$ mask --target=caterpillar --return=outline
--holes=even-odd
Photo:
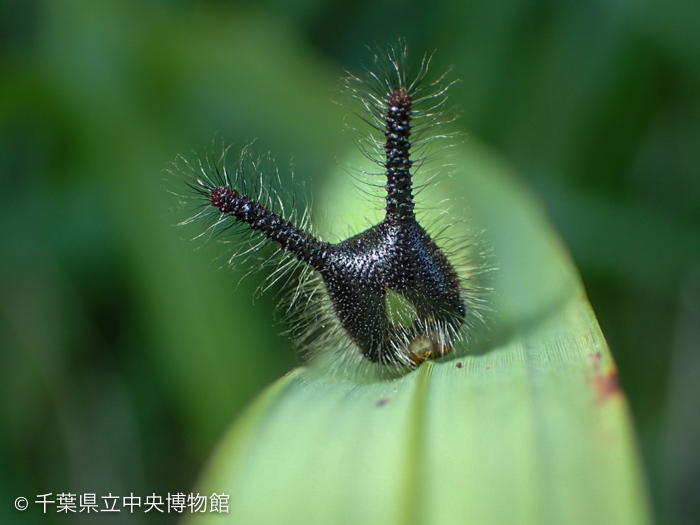
[[[348,360],[361,355],[361,362],[396,372],[410,371],[426,360],[447,356],[470,328],[483,318],[485,289],[478,281],[484,269],[478,254],[459,268],[460,250],[472,249],[465,243],[449,249],[442,247],[420,223],[416,211],[414,173],[426,158],[423,151],[449,119],[444,117],[449,83],[444,82],[445,75],[430,83],[425,82],[432,56],[424,56],[414,77],[409,76],[407,46],[402,42],[375,56],[372,67],[366,67],[363,75],[349,75],[345,82],[346,91],[361,104],[371,131],[363,135],[361,150],[382,169],[384,192],[384,219],[360,233],[333,244],[314,234],[308,211],[299,216],[294,205],[287,214],[278,190],[265,179],[264,161],[253,159],[249,146],[244,148],[234,169],[227,167],[228,147],[218,162],[209,161],[193,166],[185,161],[188,187],[198,202],[199,210],[182,224],[205,220],[209,224],[202,235],[232,231],[246,235],[253,243],[240,242],[230,262],[243,255],[255,255],[264,244],[277,248],[265,262],[277,265],[267,277],[265,289],[287,275],[298,274],[299,282],[287,303],[298,309],[291,333],[299,348],[308,355],[329,347]]]

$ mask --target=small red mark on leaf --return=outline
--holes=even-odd
[[[456,362],[456,366],[459,370],[460,369],[463,367],[463,363],[461,361],[457,361],[459,362]]]
[[[612,370],[605,374],[596,376],[596,385],[600,402],[606,402],[611,398],[621,393],[621,389],[619,381],[617,370]]]

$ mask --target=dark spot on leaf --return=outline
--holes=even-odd
[[[596,385],[600,402],[605,402],[617,395],[621,394],[621,388],[619,382],[617,370],[612,370],[606,374],[596,376]]]
[[[595,371],[597,372],[600,370],[600,366],[602,359],[602,352],[600,351],[596,351],[598,352],[587,354],[590,359],[593,365]]]
[[[456,363],[456,367],[460,369],[463,367],[463,363],[460,361],[459,361]]]
[[[376,404],[377,407],[381,407],[384,406],[390,402],[390,399],[386,398],[384,399],[380,399]]]

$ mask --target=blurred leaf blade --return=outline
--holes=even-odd
[[[498,157],[472,140],[459,152],[456,175],[443,181],[434,197],[425,196],[427,206],[439,205],[442,196],[469,195],[462,204],[472,220],[459,227],[484,231],[498,266],[493,278],[495,319],[488,339],[442,362],[429,363],[400,379],[363,384],[329,373],[325,362],[295,370],[271,388],[234,429],[236,447],[227,438],[214,456],[200,488],[202,494],[225,493],[230,496],[228,521],[235,523],[568,523],[644,524],[651,519],[628,409],[610,353],[566,250],[548,224],[537,202]],[[341,175],[330,181],[323,201],[335,215],[357,206],[342,188],[346,178]],[[210,514],[190,516],[193,522],[208,521]]]

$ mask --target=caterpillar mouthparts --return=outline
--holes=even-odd
[[[214,228],[221,224],[241,226],[268,243],[274,244],[283,257],[276,275],[295,267],[303,267],[305,276],[314,272],[312,297],[322,294],[324,307],[311,308],[299,337],[305,349],[346,339],[345,347],[362,355],[367,361],[398,370],[415,368],[426,359],[437,358],[450,353],[472,317],[480,318],[477,286],[468,287],[446,253],[420,224],[415,214],[411,152],[414,147],[411,133],[429,131],[432,124],[438,126],[447,87],[439,85],[442,78],[431,84],[423,84],[431,58],[424,57],[418,75],[408,82],[406,46],[390,47],[383,72],[367,70],[372,86],[368,89],[361,78],[350,76],[349,91],[369,112],[376,134],[365,137],[372,146],[373,156],[384,172],[386,193],[384,219],[361,233],[338,243],[321,241],[310,231],[306,213],[297,227],[294,223],[295,216],[274,209],[277,199],[272,190],[259,191],[257,199],[247,194],[244,176],[245,149],[232,184],[228,170],[202,166],[189,184],[201,199],[203,209],[184,223],[208,217]],[[415,141],[420,147],[430,138]],[[301,295],[301,284],[294,295]]]

